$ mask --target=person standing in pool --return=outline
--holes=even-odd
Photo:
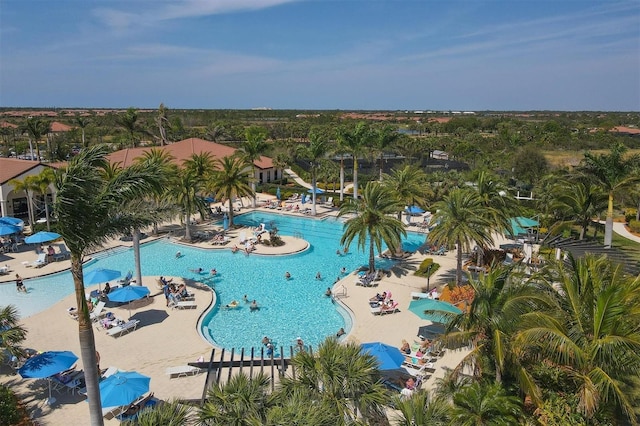
[[[27,293],[27,290],[25,286],[24,287],[23,279],[18,275],[20,274],[16,274],[16,288],[18,292],[22,292]]]

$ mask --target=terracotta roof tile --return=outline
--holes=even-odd
[[[36,167],[42,163],[35,161],[23,160],[11,158],[0,158],[0,185],[4,184],[12,179],[17,178],[24,173]]]

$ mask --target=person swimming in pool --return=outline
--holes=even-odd
[[[288,281],[291,277],[291,276],[290,272],[286,271],[285,273],[285,277]]]
[[[190,269],[190,271],[195,273],[199,274],[203,272],[203,268],[199,267],[198,268],[192,269]]]

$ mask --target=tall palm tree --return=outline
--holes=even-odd
[[[337,135],[336,141],[331,153],[333,155],[339,156],[340,160],[340,170],[339,174],[340,186],[339,196],[340,202],[344,201],[345,175],[345,169],[344,162],[345,156],[348,152],[348,147],[345,145],[343,137],[341,135],[345,132],[343,129],[339,129]]]
[[[329,150],[329,145],[328,138],[323,134],[319,132],[310,131],[309,136],[310,145],[306,146],[300,145],[298,151],[300,156],[310,162],[310,168],[312,179],[312,215],[316,216],[316,203],[317,181],[317,177],[318,171]]]
[[[383,175],[382,184],[391,191],[398,201],[401,208],[397,211],[397,219],[401,221],[402,207],[406,205],[411,206],[415,205],[426,206],[427,202],[426,198],[431,189],[426,185],[426,174],[420,169],[412,165],[405,165],[404,167],[393,170],[390,175]]]
[[[344,225],[344,232],[341,238],[341,244],[349,246],[353,240],[357,239],[358,248],[364,251],[367,245],[369,249],[369,271],[373,272],[375,268],[375,249],[381,252],[383,243],[387,245],[391,253],[396,253],[401,247],[401,239],[406,236],[406,231],[401,221],[392,216],[398,209],[398,202],[389,190],[377,182],[369,182],[364,188],[361,199],[353,199],[341,205],[338,216],[355,215],[347,220]]]
[[[92,325],[87,307],[83,277],[83,265],[84,255],[90,250],[101,246],[106,240],[134,227],[141,227],[150,223],[134,217],[129,217],[120,207],[131,200],[162,189],[159,170],[151,164],[140,165],[136,164],[126,168],[112,179],[107,180],[103,179],[103,171],[108,163],[106,157],[108,150],[105,146],[97,145],[83,150],[69,162],[65,169],[60,169],[56,175],[57,196],[54,205],[54,211],[58,218],[58,229],[71,253],[71,271],[74,282],[78,313],[79,337],[90,412],[90,424],[94,425],[103,425],[103,420],[98,383],[99,373],[97,368],[95,344]]]
[[[528,314],[551,305],[546,295],[546,287],[533,282],[529,283],[519,278],[512,268],[494,267],[490,272],[480,275],[478,279],[471,278],[469,284],[473,291],[473,299],[468,304],[468,308],[458,315],[441,313],[450,320],[448,326],[449,333],[444,337],[444,342],[451,347],[458,347],[462,345],[471,345],[471,350],[455,371],[460,372],[465,366],[470,368],[476,377],[490,379],[498,383],[517,381],[522,389],[536,402],[540,401],[539,391],[533,383],[530,372],[523,366],[518,357],[518,349],[512,347],[512,342],[519,329],[519,320]],[[450,379],[457,380],[459,375],[455,375]]]
[[[383,181],[383,163],[384,159],[383,156],[386,151],[400,138],[400,134],[395,127],[388,125],[383,126],[374,130],[372,141],[372,153],[379,155],[379,180]]]
[[[552,208],[558,213],[562,215],[563,220],[569,220],[580,226],[580,240],[584,239],[584,237],[589,226],[593,222],[593,218],[598,216],[602,212],[606,210],[608,205],[608,196],[601,188],[591,185],[590,182],[580,179],[564,180],[554,186],[553,193],[555,196],[552,203]]]
[[[251,177],[250,181],[251,185],[251,189],[253,193],[252,198],[252,207],[256,208],[256,182],[255,161],[259,160],[267,147],[266,139],[267,135],[266,129],[255,126],[250,126],[245,131],[246,142],[244,142],[240,149],[244,153],[247,162],[251,167]]]
[[[86,143],[85,134],[85,130],[89,125],[91,123],[91,119],[87,117],[79,116],[74,119],[75,123],[81,130],[81,139],[83,148],[85,148],[89,145]]]
[[[339,133],[338,137],[341,145],[346,151],[352,155],[353,159],[353,198],[358,199],[358,157],[361,155],[372,140],[372,133],[367,123],[361,122],[351,129],[342,129]]]
[[[633,423],[633,409],[635,405],[625,391],[626,385],[638,380],[640,373],[640,309],[640,278],[626,276],[621,265],[613,264],[606,256],[596,257],[591,254],[577,260],[570,255],[566,262],[558,262],[539,278],[552,290],[548,293],[553,297],[553,305],[548,309],[542,310],[525,318],[527,326],[516,337],[516,344],[521,345],[523,351],[536,354],[538,362],[548,362],[565,372],[576,386],[573,390],[579,398],[579,409],[588,418],[593,418],[598,411],[618,408]]]
[[[233,201],[234,197],[251,196],[255,194],[249,185],[247,170],[250,166],[243,157],[229,156],[218,159],[216,163],[217,169],[211,176],[207,184],[207,189],[211,189],[217,199],[225,199],[228,201],[229,218],[229,226],[233,226]]]
[[[38,175],[34,176],[33,183],[33,191],[43,197],[43,201],[44,205],[46,221],[47,231],[50,231],[50,218],[49,205],[47,197],[49,190],[50,186],[55,182],[55,173],[53,169],[48,167],[44,169]]]
[[[463,426],[477,426],[490,425],[497,426],[518,424],[523,416],[522,404],[516,396],[508,395],[504,389],[498,384],[488,384],[476,382],[463,389],[454,396],[453,400],[454,404],[451,413],[452,424]]]
[[[138,122],[138,111],[134,108],[130,107],[124,114],[120,114],[116,116],[116,121],[119,126],[123,128],[128,132],[130,137],[131,147],[135,148],[137,145],[135,138],[136,133],[142,132],[142,128]]]
[[[270,385],[270,380],[268,376],[261,372],[250,379],[245,373],[240,372],[223,385],[219,383],[212,385],[207,392],[207,400],[199,411],[200,422],[204,425],[225,425],[236,426],[265,424],[267,410],[271,404],[268,392]]]
[[[464,251],[469,252],[474,244],[482,246],[487,246],[493,242],[491,231],[498,227],[486,217],[482,200],[476,190],[464,188],[452,190],[442,201],[435,203],[432,208],[436,210],[433,221],[439,224],[433,228],[429,235],[429,240],[438,245],[443,244],[449,246],[456,244],[457,250],[456,285],[462,285],[462,256]]]
[[[615,193],[631,185],[640,181],[640,176],[638,173],[638,158],[635,156],[627,159],[623,158],[627,148],[623,144],[619,143],[614,145],[609,154],[600,154],[598,155],[586,152],[582,163],[578,170],[588,176],[608,194],[608,206],[605,226],[604,245],[610,247],[612,242],[613,226],[613,215],[614,199]]]
[[[194,213],[198,212],[204,217],[207,207],[201,194],[204,187],[204,183],[202,179],[198,177],[195,171],[187,169],[182,169],[174,178],[170,194],[181,212],[185,225],[185,241],[191,241],[191,218]]]
[[[41,157],[40,158],[39,142],[43,137],[50,133],[51,126],[50,122],[34,117],[29,117],[26,121],[21,128],[23,133],[27,133],[29,136],[29,141],[30,149],[32,149],[32,142],[35,142],[37,159],[39,162]],[[30,155],[33,156],[33,152],[31,151]]]
[[[0,307],[0,331],[0,363],[3,363],[8,355],[19,357],[23,355],[21,344],[26,338],[27,330],[19,322],[19,318],[18,309],[12,305],[9,305]]]
[[[9,184],[13,186],[15,192],[24,192],[27,200],[27,207],[30,227],[35,223],[33,208],[33,194],[36,189],[35,178],[34,176],[28,176],[21,180],[15,179],[10,180]]]
[[[167,134],[165,126],[170,124],[168,117],[168,110],[162,102],[159,106],[157,116],[153,119],[158,127],[160,143],[161,146],[165,146],[168,142],[167,138]]]
[[[281,381],[279,396],[290,395],[297,390],[303,390],[311,404],[320,404],[325,407],[329,415],[340,420],[337,424],[352,424],[362,418],[366,419],[380,412],[383,406],[388,401],[385,389],[380,380],[380,374],[377,367],[377,360],[372,355],[362,354],[360,345],[352,342],[341,344],[334,338],[329,338],[320,344],[316,353],[302,351],[295,355],[292,362],[296,369],[296,378],[285,377]]]

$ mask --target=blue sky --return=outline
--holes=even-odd
[[[162,102],[169,108],[377,109],[494,110],[583,110],[640,111],[640,1],[520,0],[436,0],[297,0],[107,0],[0,0],[0,106],[155,108]]]

